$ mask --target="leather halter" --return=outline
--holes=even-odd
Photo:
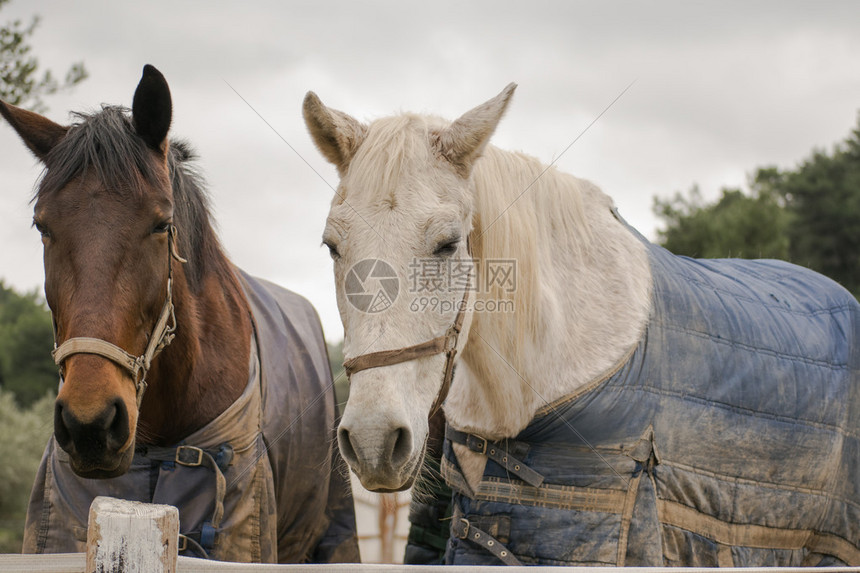
[[[443,377],[442,386],[431,409],[428,417],[432,417],[441,407],[448,394],[452,380],[459,335],[462,329],[471,285],[471,274],[470,274],[458,312],[453,324],[448,329],[445,334],[428,341],[407,347],[364,354],[345,361],[343,365],[348,377],[357,372],[372,368],[388,366],[442,353],[446,353],[446,362]],[[467,241],[467,250],[471,253]]]
[[[69,357],[76,354],[89,354],[101,356],[113,362],[128,372],[135,384],[136,391],[137,407],[140,407],[147,384],[145,378],[154,357],[173,341],[175,336],[176,320],[172,298],[173,258],[182,263],[188,262],[179,255],[176,246],[177,229],[171,224],[168,231],[168,278],[166,299],[152,332],[147,347],[142,355],[134,356],[118,346],[105,340],[89,337],[76,337],[68,339],[57,347],[55,325],[55,345],[52,356],[60,371],[60,376],[64,377],[64,361]]]

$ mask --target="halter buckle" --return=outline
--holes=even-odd
[[[444,353],[450,353],[456,349],[459,335],[459,331],[453,326],[448,329],[446,333],[446,339],[444,349]]]

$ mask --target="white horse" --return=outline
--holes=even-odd
[[[387,491],[409,488],[420,470],[428,431],[428,415],[442,399],[450,430],[443,473],[457,493],[448,562],[482,563],[482,554],[534,563],[676,563],[713,564],[798,564],[826,554],[842,562],[860,561],[857,527],[786,521],[756,514],[742,517],[716,502],[696,502],[666,493],[677,482],[681,490],[695,489],[701,476],[713,474],[720,484],[763,483],[782,492],[776,469],[765,475],[719,464],[726,444],[700,444],[703,460],[675,459],[677,436],[697,430],[674,426],[700,403],[652,404],[654,411],[634,435],[612,427],[589,434],[586,421],[564,415],[637,364],[647,348],[658,346],[660,277],[653,276],[664,266],[694,264],[651,246],[616,216],[611,199],[592,184],[546,166],[526,155],[499,150],[488,143],[516,88],[512,83],[497,96],[453,121],[407,113],[366,124],[326,106],[310,91],[302,109],[312,138],[323,155],[336,166],[341,179],[322,236],[334,260],[338,304],[345,331],[344,351],[352,391],[337,434],[342,454],[367,489]],[[502,528],[496,521],[480,528],[480,519],[511,511],[509,505],[566,512],[559,534],[546,518],[547,535],[571,535],[564,551],[517,538],[530,517],[514,513]],[[565,425],[569,440],[586,453],[556,456],[540,471],[540,443],[526,438],[536,420],[545,425],[557,418]],[[584,515],[595,508],[575,501],[581,492],[608,497],[598,510],[610,516],[612,545],[581,554],[589,535],[603,535],[596,526],[577,534],[563,523],[591,523]],[[663,360],[715,372],[702,378],[740,380],[741,389],[755,377],[721,373],[726,364],[697,365],[698,352],[717,356],[719,346]],[[360,302],[375,277],[399,276],[398,289],[386,288],[385,311]],[[847,309],[847,329],[855,328],[858,306],[838,288],[832,305],[805,313],[814,317]],[[841,538],[839,551],[787,538],[785,531],[802,529]],[[842,386],[858,381],[853,338],[842,345],[837,370],[849,372]],[[811,488],[816,496],[844,500],[847,514],[860,516],[856,497]],[[572,477],[582,455],[595,457],[592,474],[604,472],[604,479]],[[837,415],[840,440],[857,439],[856,422],[846,423],[849,412]],[[768,263],[750,268],[749,274],[795,273],[795,267]],[[776,557],[740,557],[738,546],[789,552]],[[690,550],[689,532],[714,544],[713,552]],[[703,393],[704,409],[688,420],[692,426],[709,415],[708,402],[721,400]],[[733,527],[772,527],[780,531],[775,540],[760,531],[741,533]],[[742,266],[707,271],[732,284],[730,274],[748,268]],[[683,268],[684,282],[707,282],[698,269]],[[646,506],[653,508],[656,533],[644,534]],[[777,311],[798,314],[804,301],[792,299]],[[723,434],[740,423],[729,418],[709,429]],[[801,340],[798,362],[818,352]],[[834,440],[817,445],[833,464]],[[688,394],[661,387],[644,395]],[[744,337],[733,332],[706,336],[721,344],[727,336]],[[610,407],[597,415],[598,425],[616,413]],[[755,465],[754,453],[744,451],[739,457]],[[451,367],[456,358],[456,369],[445,400]],[[767,408],[763,419],[784,416]],[[676,329],[698,336],[687,323]],[[845,398],[846,408],[855,408],[856,398]],[[673,471],[684,479],[662,481]],[[745,344],[760,350],[768,341]],[[704,290],[724,292],[731,284]],[[732,409],[755,409],[739,402]]]

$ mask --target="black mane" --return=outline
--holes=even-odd
[[[210,214],[210,203],[204,180],[194,164],[197,156],[188,142],[174,138],[169,145],[168,163],[174,200],[174,222],[179,232],[178,239],[180,254],[187,259],[186,272],[191,288],[196,292],[202,281],[204,266],[200,264],[195,264],[191,261],[227,261],[215,232]]]
[[[106,189],[118,194],[127,194],[138,199],[145,194],[148,185],[156,184],[162,175],[162,166],[154,159],[153,152],[134,130],[129,108],[104,105],[100,111],[90,114],[74,113],[75,121],[64,138],[51,150],[45,159],[45,169],[40,180],[34,199],[48,198],[62,189],[76,178],[92,169]],[[184,269],[191,289],[196,292],[201,283],[207,263],[211,261],[226,261],[211,222],[209,200],[202,177],[193,164],[197,157],[190,145],[183,140],[171,140],[168,155],[169,176],[173,191],[174,209],[174,223],[178,230],[180,254],[189,260]]]
[[[70,181],[91,169],[95,171],[99,180],[109,189],[143,193],[143,183],[156,183],[158,175],[157,168],[152,159],[152,152],[134,132],[129,109],[121,107],[104,105],[100,111],[91,114],[73,113],[75,120],[64,137],[45,157],[45,169],[37,190],[37,198],[41,198],[58,191],[67,185]]]

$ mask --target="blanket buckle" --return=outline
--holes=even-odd
[[[466,441],[466,444],[469,448],[471,450],[482,455],[486,455],[487,452],[488,440],[479,436],[472,434],[468,434]]]
[[[202,449],[194,446],[182,445],[177,447],[175,457],[175,462],[183,466],[194,467],[202,465],[204,453]]]

